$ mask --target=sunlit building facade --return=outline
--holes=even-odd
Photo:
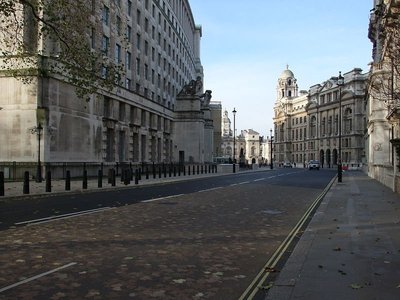
[[[175,141],[186,127],[175,121],[183,118],[176,110],[178,95],[192,80],[203,82],[203,70],[200,59],[200,44],[202,33],[201,27],[196,25],[188,0],[119,0],[91,1],[93,15],[101,22],[93,27],[89,38],[93,51],[101,51],[111,59],[124,66],[124,74],[112,91],[100,90],[90,96],[87,101],[77,97],[74,91],[74,87],[59,76],[38,76],[29,83],[25,83],[3,73],[0,79],[0,86],[3,92],[0,102],[0,161],[35,162],[37,158],[37,136],[29,132],[39,124],[43,127],[40,158],[44,162],[102,162],[106,163],[125,162],[137,163],[148,162],[175,162],[181,159],[178,154],[185,151],[185,146]],[[206,153],[195,157],[191,156],[192,162],[201,163],[205,161],[212,161],[212,154]],[[201,105],[193,110],[198,115],[204,115],[204,110],[209,102],[201,100]],[[202,84],[197,84],[195,97],[204,97]],[[203,120],[204,126],[213,127],[209,120]],[[206,143],[204,149],[212,151],[212,145]],[[42,40],[43,47],[52,48],[46,45],[49,40]],[[192,143],[197,143],[195,136]]]
[[[344,74],[344,86],[338,87],[338,77],[333,76],[329,80],[311,87],[308,92],[304,91],[298,92],[297,81],[292,71],[286,68],[278,79],[277,92],[277,99],[274,109],[274,158],[275,164],[281,164],[289,162],[298,166],[306,166],[309,160],[319,160],[323,167],[334,167],[338,164],[339,138],[339,109],[341,109],[341,125],[342,149],[341,154],[343,165],[347,168],[361,168],[366,161],[364,146],[364,137],[366,124],[365,103],[365,86],[368,74],[363,74],[361,69],[355,69]]]

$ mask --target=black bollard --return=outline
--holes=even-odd
[[[124,182],[123,180],[124,185],[129,185],[130,183],[130,176],[129,169],[124,169]]]
[[[135,172],[135,183],[136,185],[139,184],[139,178],[138,169],[136,169]]]
[[[186,176],[186,167],[184,164],[183,169],[183,176]]]
[[[191,169],[189,164],[188,169],[188,176],[192,175],[191,174]]]
[[[175,178],[177,173],[176,170],[176,166],[174,166],[173,169],[174,176]]]
[[[46,192],[51,192],[51,171],[47,171],[46,178]]]
[[[167,176],[167,170],[165,165],[163,163],[162,169],[163,167],[164,177],[165,179]]]
[[[161,180],[162,176],[162,172],[161,165],[158,166],[159,177]]]
[[[87,170],[85,169],[83,173],[83,178],[82,187],[83,189],[87,189],[88,185]]]
[[[23,190],[23,194],[28,194],[30,193],[29,186],[29,172],[27,171],[24,172]]]
[[[100,168],[100,170],[98,170],[98,188],[102,188],[103,176],[103,172]]]
[[[149,170],[147,165],[146,168],[146,179],[149,179]]]
[[[4,196],[5,187],[4,186],[4,172],[0,172],[0,196]]]
[[[115,169],[112,169],[111,176],[111,184],[112,186],[116,186],[116,174]]]
[[[200,171],[199,165],[197,165],[197,174],[199,174],[199,169]]]
[[[66,172],[65,190],[68,191],[71,189],[71,177],[70,172],[68,169]]]
[[[125,169],[121,169],[121,178],[120,178],[122,183],[126,182],[125,181],[125,173],[126,175]]]
[[[108,183],[111,184],[112,182],[112,169],[108,169],[108,176],[107,180],[108,178]]]

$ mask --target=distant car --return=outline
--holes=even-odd
[[[317,160],[310,160],[308,164],[309,171],[310,170],[314,169],[319,170],[320,168],[320,162]]]
[[[292,168],[292,164],[289,162],[284,162],[283,167],[286,168]]]

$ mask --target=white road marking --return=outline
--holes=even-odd
[[[176,194],[178,195],[173,195],[165,197],[158,198],[147,200],[141,201],[141,203],[148,203],[157,201],[164,200],[176,197],[182,196],[185,194]]]
[[[37,275],[26,279],[8,286],[4,287],[0,289],[0,293],[13,288],[20,285],[24,284],[37,279],[59,271],[66,268],[70,267],[77,264],[76,262],[73,262],[68,264],[57,268],[43,273]]]
[[[238,185],[241,185],[250,183],[251,182],[248,181],[244,182],[238,183]]]
[[[265,178],[262,178],[254,180],[254,182],[262,181],[266,179]]]
[[[216,188],[212,188],[198,191],[198,193],[201,193],[211,191],[217,190],[223,188],[221,187],[214,187]]]
[[[28,226],[31,225],[40,224],[48,222],[55,221],[61,219],[65,219],[74,217],[82,215],[90,214],[99,212],[111,209],[111,207],[102,207],[104,208],[100,208],[82,211],[71,213],[60,215],[52,216],[44,218],[37,219],[31,220],[15,223],[15,225],[23,225],[27,224]]]

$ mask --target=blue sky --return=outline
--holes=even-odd
[[[213,90],[213,100],[222,102],[223,110],[227,109],[233,122],[232,110],[236,107],[236,128],[238,133],[244,129],[253,129],[264,135],[269,135],[269,130],[273,125],[273,106],[276,99],[276,91],[277,79],[288,64],[295,76],[300,90],[308,90],[310,86],[323,82],[333,76],[337,76],[339,71],[346,72],[358,67],[368,72],[371,59],[372,45],[368,38],[369,18],[373,0],[339,0],[333,1],[319,0],[189,0],[196,24],[202,25],[201,59],[204,69],[205,78],[204,80],[205,88]]]

